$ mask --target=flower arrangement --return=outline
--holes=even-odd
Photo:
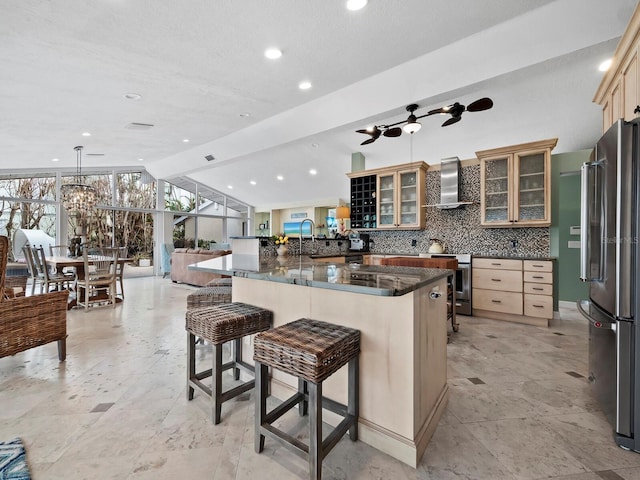
[[[273,237],[273,238],[275,242],[276,246],[285,245],[287,245],[289,241],[288,236],[283,235],[285,234],[281,234]]]

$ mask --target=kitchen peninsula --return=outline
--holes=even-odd
[[[233,276],[233,301],[244,302],[274,311],[274,327],[302,318],[312,318],[361,330],[359,439],[415,468],[423,454],[447,404],[448,392],[446,369],[447,328],[446,281],[449,270],[316,262],[305,256],[265,257],[233,254],[190,265],[190,269]],[[324,383],[324,395],[340,402],[346,403],[346,369],[343,368]],[[288,398],[298,385],[295,379],[275,370],[271,382],[271,393],[279,399]],[[247,359],[251,358],[252,346],[245,343],[243,355]],[[332,417],[325,411],[325,421],[335,425],[338,417]]]

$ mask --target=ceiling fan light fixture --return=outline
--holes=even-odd
[[[403,126],[402,129],[407,133],[412,134],[417,132],[421,129],[421,125],[415,118],[415,116],[411,115],[414,117],[413,120],[410,118],[408,123]]]

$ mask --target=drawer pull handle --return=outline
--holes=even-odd
[[[500,300],[495,300],[495,299],[491,301],[494,303],[499,303],[497,304],[502,303]]]
[[[537,308],[544,308],[544,306],[542,305],[538,305],[534,304],[533,306]]]
[[[493,278],[491,280],[495,282],[501,282],[501,279],[497,279]]]
[[[535,276],[535,275],[531,278],[538,279],[544,279],[544,277],[542,276]]]
[[[501,263],[491,263],[492,266],[501,266]]]
[[[543,288],[535,287],[531,288],[534,290],[541,291],[543,290]]]

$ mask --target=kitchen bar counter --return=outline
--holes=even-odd
[[[542,256],[530,255],[509,255],[506,254],[502,255],[472,255],[472,258],[478,258],[501,259],[528,260],[533,260],[533,261],[537,260],[542,261],[553,261],[557,260],[557,257]]]
[[[232,275],[232,299],[272,310],[274,327],[302,318],[310,318],[357,329],[361,331],[359,440],[364,442],[415,468],[420,460],[447,405],[449,390],[447,382],[447,296],[446,270],[385,266],[370,266],[315,262],[307,257],[263,258],[233,254],[198,263],[190,268],[228,275]],[[345,404],[347,399],[347,368],[343,367],[323,383],[323,395]],[[270,386],[272,395],[279,399],[286,399],[297,390],[297,379],[273,369]],[[252,340],[243,341],[243,358],[252,359]],[[335,427],[341,418],[325,410],[324,420]]]
[[[435,281],[445,278],[451,273],[446,270],[405,267],[379,266],[356,264],[347,264],[315,262],[306,256],[265,257],[231,254],[190,265],[189,269],[247,278],[364,294],[384,296],[401,296],[425,286]]]

